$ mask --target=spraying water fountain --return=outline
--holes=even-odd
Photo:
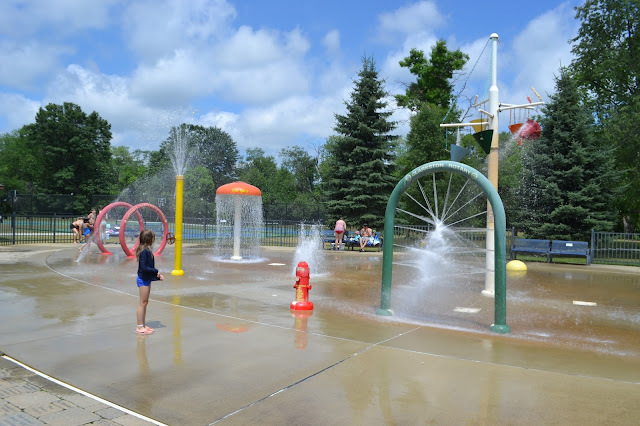
[[[228,259],[233,261],[252,260],[259,259],[261,236],[263,225],[261,191],[256,187],[243,182],[236,182],[220,186],[216,192],[216,200],[217,234],[215,242],[216,257],[223,260]]]
[[[314,276],[321,275],[326,272],[324,265],[324,257],[323,242],[321,234],[322,225],[309,225],[301,224],[300,229],[297,246],[292,264],[294,265],[293,272],[295,275],[295,267],[300,261],[304,261],[308,263],[310,269],[310,273]]]
[[[399,210],[437,225],[448,217],[453,218],[452,210],[460,211],[463,207],[455,207],[462,193],[469,183],[481,190],[470,200],[475,200],[483,193],[491,207],[496,226],[491,229],[493,233],[487,232],[487,252],[495,248],[495,256],[491,256],[494,263],[491,267],[491,272],[495,274],[495,289],[494,322],[489,328],[496,333],[510,333],[510,328],[506,323],[506,218],[502,202],[497,192],[488,179],[476,170],[466,165],[450,161],[437,161],[422,165],[409,173],[397,184],[389,199],[385,214],[385,229],[394,230],[396,209],[400,198],[412,183],[417,182],[421,189],[425,205],[413,198],[421,207],[431,215],[434,219],[428,219],[420,215],[400,209]],[[393,252],[394,236],[392,232],[384,238],[381,300],[380,307],[377,311],[378,315],[389,316],[394,314],[391,308],[391,290],[393,263]],[[434,195],[433,204],[427,198],[423,187],[419,184],[419,180],[423,175],[432,177]],[[438,197],[438,187],[435,173],[444,172],[448,177],[444,196]],[[451,185],[454,181],[454,175],[466,180],[457,196],[451,193]],[[486,213],[481,211],[459,221],[455,220],[452,225],[461,221],[467,221],[473,218]],[[454,200],[448,200],[451,194]],[[470,204],[468,200],[464,205]],[[443,203],[438,203],[441,198]],[[490,242],[489,233],[492,237]]]
[[[173,149],[170,153],[170,157],[176,176],[175,198],[176,202],[175,215],[175,255],[174,270],[170,273],[173,275],[184,275],[182,268],[182,245],[183,213],[183,199],[184,175],[190,160],[189,139],[185,125],[172,128],[169,136],[173,144]]]

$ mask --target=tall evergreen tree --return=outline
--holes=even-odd
[[[387,200],[395,185],[395,181],[392,177],[394,157],[393,150],[396,136],[388,134],[395,128],[396,123],[388,120],[392,112],[385,110],[387,93],[383,87],[384,80],[380,80],[373,57],[362,57],[362,69],[359,73],[349,101],[345,103],[347,111],[345,115],[335,114],[336,122],[334,129],[339,135],[326,144],[329,166],[325,180],[325,193],[327,197],[327,207],[331,222],[343,216],[348,224],[359,225],[366,221],[371,227],[382,227]]]
[[[591,229],[608,231],[613,228],[615,216],[613,206],[619,175],[614,169],[614,148],[597,139],[593,116],[585,106],[575,81],[565,69],[561,69],[560,75],[556,80],[556,92],[543,110],[546,116],[541,119],[542,133],[540,140],[525,145],[522,161],[524,188],[522,206],[526,211],[520,224],[529,237],[536,238],[574,240],[588,240]]]
[[[625,232],[636,232],[637,225],[640,220],[640,173],[638,173],[638,162],[640,158],[640,138],[638,117],[640,117],[640,75],[640,3],[636,0],[587,0],[580,6],[576,7],[576,19],[582,22],[571,51],[576,55],[571,66],[579,84],[590,96],[589,103],[597,115],[601,137],[617,147],[617,168],[624,171],[624,182],[627,189],[617,202]]]

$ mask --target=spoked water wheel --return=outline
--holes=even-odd
[[[412,241],[407,235],[422,232],[428,239],[423,244],[429,244],[430,231],[441,229],[466,228],[468,232],[477,230],[486,235],[486,265],[490,267],[485,289],[481,294],[494,296],[494,322],[489,329],[499,333],[507,333],[511,330],[506,324],[506,218],[502,202],[492,183],[480,172],[467,165],[450,161],[436,161],[419,166],[404,176],[397,184],[389,198],[385,214],[384,230],[382,284],[380,304],[377,314],[386,316],[393,315],[391,307],[391,291],[394,260],[394,246],[406,244],[415,248],[421,245],[420,237]],[[473,243],[472,248],[469,252],[475,251]],[[491,226],[483,225],[488,222]]]
[[[407,189],[397,208],[398,221],[420,225],[431,229],[437,226],[444,226],[455,229],[485,228],[487,208],[486,198],[481,189],[470,183],[470,179],[449,171],[434,173],[417,180],[413,186]]]

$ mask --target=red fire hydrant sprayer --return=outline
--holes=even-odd
[[[291,303],[290,308],[292,310],[313,310],[313,303],[309,301],[309,291],[312,287],[309,282],[310,276],[308,263],[302,261],[298,263],[296,270],[296,281],[293,287],[296,291],[296,300]]]

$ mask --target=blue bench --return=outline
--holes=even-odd
[[[367,243],[362,249],[369,247],[377,248],[377,251],[382,251],[383,239],[379,237],[375,234],[370,238]],[[346,239],[346,243],[349,248],[353,251],[354,247],[360,250],[359,234],[354,237]]]
[[[591,263],[591,259],[589,247],[589,242],[575,241],[554,240],[551,244],[551,248],[548,255],[548,261],[551,262],[554,256],[582,257],[586,257],[586,262],[587,266]]]
[[[511,248],[511,259],[516,259],[516,255],[519,253],[533,254],[544,255],[549,260],[548,254],[550,250],[551,242],[550,240],[540,239],[520,239],[516,238]]]
[[[330,244],[330,250],[335,242],[335,234],[334,230],[322,230],[321,233],[322,240],[323,242],[323,247],[325,242]],[[348,237],[348,231],[343,232],[343,238],[342,240],[344,249],[345,247],[346,249],[348,240],[347,235]]]

